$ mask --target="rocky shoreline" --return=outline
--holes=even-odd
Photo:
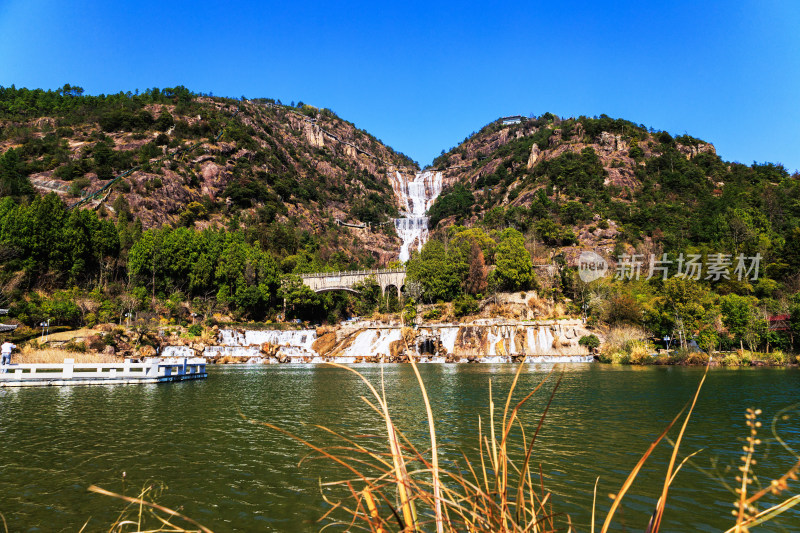
[[[518,322],[505,319],[484,319],[463,324],[443,323],[422,325],[412,328],[390,323],[371,321],[301,330],[270,330],[220,329],[215,332],[216,338],[203,341],[183,338],[167,339],[159,354],[165,357],[204,357],[212,363],[303,363],[310,364],[328,362],[352,363],[407,362],[413,357],[415,361],[426,363],[442,363],[589,362],[594,358],[586,348],[577,344],[580,337],[589,334],[581,321],[573,319]]]

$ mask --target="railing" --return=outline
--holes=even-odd
[[[135,380],[150,381],[192,379],[205,376],[206,359],[193,359],[183,358],[175,360],[154,360],[141,363],[133,363],[130,359],[126,359],[124,363],[74,363],[74,359],[65,359],[63,364],[22,364],[0,365],[0,384],[4,381],[49,380],[65,381],[102,380]]]
[[[376,269],[374,270],[342,271],[321,273],[300,274],[301,279],[329,277],[356,276],[364,276],[386,274],[406,274],[406,269],[386,269],[380,270]]]

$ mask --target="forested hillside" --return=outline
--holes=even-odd
[[[81,88],[67,85],[56,91],[0,88],[0,244],[4,305],[11,305],[12,315],[32,325],[46,316],[76,325],[85,320],[109,321],[137,307],[164,311],[167,300],[195,302],[202,308],[212,299],[214,309],[258,319],[278,312],[278,278],[292,273],[374,267],[395,259],[399,243],[389,219],[398,212],[387,176],[389,168],[414,167],[415,163],[329,111],[300,103],[285,105],[270,99],[236,100],[195,94],[182,87],[93,96],[84,95]],[[343,226],[338,222],[371,228],[360,229]],[[71,309],[62,313],[56,300]]]
[[[590,319],[605,325],[634,325],[660,337],[680,333],[711,346],[790,349],[800,329],[800,175],[792,175],[781,165],[769,163],[747,165],[722,161],[711,144],[687,135],[676,136],[608,116],[563,119],[547,113],[515,124],[491,123],[433,161],[433,167],[442,169],[447,185],[430,210],[430,224],[435,239],[446,244],[466,226],[490,235],[509,228],[520,231],[535,264],[541,265],[542,294],[566,303],[574,314],[586,311]],[[583,249],[597,252],[610,262],[608,277],[588,284],[577,277],[578,257]],[[705,269],[687,274],[686,263],[691,259]],[[745,276],[737,268],[740,260],[756,269]],[[460,251],[450,259],[443,257],[444,264],[455,262]],[[717,260],[719,275],[708,269]],[[536,287],[535,280],[522,288]],[[636,277],[629,269],[636,264]]]
[[[586,315],[589,322],[607,328],[634,327],[643,332],[633,340],[678,335],[706,346],[797,349],[800,327],[800,177],[773,163],[747,165],[722,161],[711,143],[686,135],[678,136],[607,116],[562,119],[553,115],[492,122],[432,162],[443,174],[445,187],[430,210],[431,240],[409,260],[407,293],[382,300],[374,282],[362,285],[360,296],[311,293],[295,276],[303,272],[385,266],[396,258],[400,243],[389,220],[399,212],[387,174],[398,167],[411,172],[416,164],[328,110],[267,100],[237,100],[194,94],[182,87],[87,97],[69,84],[58,91],[0,88],[0,275],[3,302],[14,320],[31,325],[48,318],[73,326],[118,320],[129,314],[159,316],[176,322],[221,313],[234,319],[294,318],[334,321],[350,315],[402,309],[414,317],[417,303],[443,305],[425,312],[424,320],[476,314],[500,291],[531,292],[534,316]],[[578,255],[591,249],[609,261],[608,276],[587,284],[578,274]],[[688,263],[701,264],[700,272],[688,272]],[[624,343],[618,352],[630,354],[632,344]]]

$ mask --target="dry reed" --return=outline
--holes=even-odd
[[[387,451],[374,451],[362,446],[357,438],[351,438],[321,426],[316,426],[339,441],[334,446],[320,447],[272,423],[245,419],[289,436],[313,450],[308,458],[320,458],[342,466],[349,474],[346,480],[321,483],[324,499],[331,507],[321,520],[353,530],[385,533],[389,531],[420,532],[435,528],[437,533],[468,531],[474,533],[545,533],[573,530],[568,516],[554,514],[551,495],[545,488],[543,472],[532,465],[533,448],[561,381],[558,377],[530,435],[520,419],[521,411],[528,401],[552,376],[553,370],[527,395],[514,403],[513,396],[523,365],[518,368],[499,418],[489,381],[489,419],[486,427],[479,416],[478,448],[481,462],[473,464],[462,452],[464,467],[452,460],[450,469],[441,466],[433,413],[422,378],[412,357],[412,363],[426,410],[430,442],[429,450],[421,451],[394,425],[386,398],[382,372],[379,386],[375,386],[355,369],[334,363],[330,365],[355,374],[368,388],[371,397],[361,397],[368,407],[378,414],[386,428]],[[800,471],[800,456],[779,437],[773,420],[774,439],[799,460],[786,473],[758,491],[748,492],[748,486],[753,480],[754,450],[761,441],[757,437],[760,411],[749,409],[746,415],[750,431],[744,451],[738,489],[728,487],[736,495],[735,524],[725,533],[742,533],[800,504],[800,494],[793,495],[760,512],[754,504],[766,494],[778,495],[787,490],[789,481],[796,480]],[[677,474],[698,451],[678,462],[680,445],[708,372],[708,366],[692,399],[652,443],[634,467],[613,500],[602,526],[601,533],[609,531],[623,499],[647,460],[662,440],[668,440],[673,447],[660,495],[645,533],[657,533],[660,529],[670,487]],[[110,531],[142,531],[141,517],[145,508],[156,516],[164,528],[151,531],[187,531],[171,524],[168,519],[174,517],[189,520],[178,513],[144,500],[144,493],[138,498],[131,498],[92,487],[92,491],[122,499],[138,507],[139,521],[127,520],[132,529],[114,529]],[[683,418],[676,441],[669,441],[666,433]],[[331,497],[331,489],[344,489],[348,496],[337,500]],[[512,431],[518,427],[518,441],[512,445]],[[593,503],[591,533],[595,532],[595,507]],[[190,520],[204,532],[210,531]]]
[[[73,359],[75,363],[109,363],[122,362],[121,358],[117,356],[98,353],[87,353],[75,352],[59,348],[35,349],[27,347],[20,352],[12,354],[12,363],[19,364],[59,364],[63,363],[65,359]]]
[[[118,517],[109,529],[109,533],[213,533],[211,530],[180,513],[156,503],[152,500],[157,499],[165,488],[162,484],[150,484],[142,489],[138,497],[131,497],[109,491],[93,485],[87,489],[91,492],[111,497],[127,502],[128,504],[120,513]],[[158,524],[156,528],[150,527],[150,523]],[[181,523],[188,523],[189,529],[180,524]],[[88,525],[88,521],[81,530],[82,533]],[[172,523],[176,520],[180,523]]]
[[[326,491],[323,495],[331,507],[325,518],[353,530],[386,531],[422,531],[432,527],[437,533],[464,531],[548,532],[558,529],[557,517],[552,510],[550,493],[545,491],[541,473],[531,466],[533,447],[560,381],[559,377],[535,429],[529,435],[519,419],[520,411],[532,396],[551,378],[551,373],[532,391],[515,403],[512,399],[523,366],[519,367],[505,401],[501,416],[490,398],[488,425],[479,420],[478,446],[481,453],[481,465],[474,465],[463,455],[465,467],[445,469],[440,466],[434,419],[425,387],[415,362],[411,361],[427,413],[430,444],[429,451],[422,452],[394,425],[386,398],[382,378],[379,386],[374,385],[354,369],[338,364],[330,365],[356,374],[367,386],[372,395],[361,399],[378,414],[386,427],[388,453],[372,451],[352,439],[326,428],[321,428],[341,441],[337,445],[326,447],[317,446],[273,424],[253,420],[249,421],[278,431],[303,443],[315,452],[310,458],[322,458],[340,465],[351,474],[347,480],[322,483],[326,490],[344,488],[351,498],[334,501]],[[513,445],[510,436],[516,427],[521,439]],[[347,519],[335,520],[335,513],[344,513]]]
[[[648,336],[647,332],[640,328],[633,326],[618,326],[610,329],[605,336],[604,350],[610,353],[623,350],[632,343],[639,342],[643,342],[647,340]]]

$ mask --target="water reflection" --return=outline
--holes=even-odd
[[[218,531],[318,531],[316,521],[324,512],[319,495],[318,480],[346,477],[323,461],[298,463],[308,450],[283,435],[246,422],[241,416],[275,423],[317,443],[331,443],[330,436],[313,425],[318,424],[381,443],[386,428],[359,396],[370,396],[367,387],[351,372],[322,365],[211,368],[209,380],[161,385],[0,390],[0,441],[7,452],[0,461],[0,510],[9,522],[9,531],[25,531],[37,525],[46,530],[76,531],[90,518],[89,530],[102,529],[113,521],[120,506],[84,491],[91,483],[131,494],[155,478],[170,487],[160,502],[179,508]],[[692,396],[703,369],[610,367],[577,364],[558,366],[565,374],[534,449],[534,462],[541,465],[558,510],[569,513],[580,531],[588,531],[594,480],[600,475],[599,495],[615,492],[648,445]],[[740,437],[745,436],[744,409],[752,405],[764,409],[765,427],[780,408],[795,402],[800,380],[798,369],[719,370],[711,371],[682,448],[687,453],[703,448],[694,463],[707,469],[715,458],[721,471],[739,467]],[[491,379],[498,418],[516,370],[512,365],[441,365],[420,366],[430,397],[446,464],[477,446],[478,417],[488,421],[488,384]],[[718,530],[728,527],[732,496],[717,482],[687,466],[672,487],[664,531]],[[427,448],[426,414],[412,369],[406,365],[386,365],[383,372],[386,394],[396,423],[421,448]],[[663,447],[648,461],[625,504],[624,515],[628,528],[641,530],[653,508],[670,450]],[[533,364],[520,373],[515,402],[547,376],[547,382],[521,415],[528,436],[533,432],[556,380],[551,365]],[[794,460],[773,444],[758,466],[761,480],[780,474]],[[796,449],[800,447],[796,417],[779,423],[783,438]],[[381,378],[381,365],[360,365],[356,368],[378,386]],[[795,510],[782,519],[788,529],[800,517]],[[603,515],[610,501],[598,499],[598,514]],[[762,531],[781,531],[775,525]]]

